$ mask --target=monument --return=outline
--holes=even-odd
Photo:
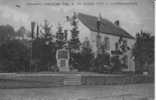
[[[69,57],[70,59],[69,55],[69,51],[65,48],[57,50],[56,54],[57,64],[58,67],[60,72],[66,72],[70,71],[69,64]]]

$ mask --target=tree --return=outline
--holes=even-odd
[[[56,57],[55,59],[56,52],[56,48],[54,43],[52,42],[48,42],[50,43],[46,44],[45,40],[41,38],[42,39],[36,39],[34,40],[32,48],[33,52],[32,60],[35,62],[32,66],[37,71],[46,71],[50,70],[50,67],[53,67],[51,66],[56,64]]]
[[[119,60],[119,55],[114,55],[116,56],[113,56],[109,59],[111,60],[110,67],[111,67],[110,71],[113,72],[120,72],[123,66],[121,63],[120,58]]]
[[[71,38],[69,42],[68,41],[69,45],[70,57],[70,63],[72,66],[73,67],[79,66],[79,60],[78,60],[81,55],[80,54],[80,46],[81,44],[79,38],[79,37],[78,22],[77,17],[75,12],[71,19],[71,24],[73,28],[72,27],[71,34]]]
[[[69,41],[69,45],[72,51],[78,51],[80,48],[80,42],[79,37],[78,24],[76,13],[75,12],[72,18],[72,22],[71,23],[73,27],[71,31],[72,35],[71,33],[71,40]]]
[[[92,71],[93,68],[94,54],[92,51],[90,43],[88,39],[86,37],[86,39],[82,44],[82,48],[80,53],[72,53],[72,57],[74,58],[73,63],[74,68],[78,69],[80,71]]]
[[[56,64],[56,60],[55,56],[56,52],[56,46],[53,40],[53,36],[50,30],[51,30],[51,26],[48,23],[46,19],[44,22],[44,26],[42,28],[43,31],[40,31],[42,33],[40,37],[39,38],[39,30],[38,29],[36,33],[38,34],[37,36],[38,37],[34,39],[32,43],[32,68],[36,71],[46,71],[50,70],[51,67]]]
[[[95,66],[94,71],[99,72],[103,72],[108,70],[109,69],[105,68],[105,66],[109,66],[110,64],[110,57],[109,53],[108,53],[104,50],[99,54],[98,52],[98,55],[96,57],[94,61],[94,68]]]
[[[23,44],[21,40],[10,40],[4,43],[0,46],[0,71],[5,72],[16,72],[27,71],[29,70],[30,60],[30,50],[27,46]]]
[[[98,50],[97,51],[96,58],[95,56],[94,63],[94,64],[93,68],[94,66],[93,70],[96,72],[98,72],[102,73],[109,70],[110,69],[106,67],[109,67],[110,63],[110,54],[107,52],[105,43],[103,43],[99,41],[98,43],[99,43],[97,47]]]
[[[59,25],[58,27],[58,31],[56,33],[56,43],[57,49],[59,49],[63,48],[63,46],[65,43],[65,38],[64,33],[62,28],[63,27]]]
[[[19,39],[24,39],[24,38],[28,33],[24,26],[21,26],[16,32],[16,38]]]
[[[133,55],[135,56],[136,70],[139,71],[147,70],[148,68],[147,64],[148,65],[154,63],[154,36],[153,36],[149,33],[147,33],[142,31],[136,34],[136,41],[133,51]]]
[[[93,65],[94,57],[94,53],[92,51],[91,46],[89,41],[90,40],[86,41],[83,42],[85,43],[86,42],[86,46],[84,45],[82,47],[81,55],[80,64],[82,64],[78,67],[80,67],[80,70],[85,71],[93,71]]]
[[[0,25],[0,43],[6,42],[6,41],[14,38],[15,36],[15,32],[14,28],[10,25]]]
[[[47,20],[44,20],[44,25],[42,26],[43,32],[41,31],[43,37],[47,39],[52,39],[52,36],[51,31],[52,25],[49,24]]]
[[[113,72],[117,71],[117,72],[122,70],[124,68],[128,68],[128,56],[130,56],[129,53],[130,49],[128,45],[127,44],[127,40],[123,39],[123,37],[120,37],[118,41],[115,43],[115,47],[116,49],[110,53],[112,53],[111,61],[111,65],[110,66],[112,67],[111,71]]]

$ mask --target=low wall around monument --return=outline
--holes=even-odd
[[[95,75],[96,76],[92,75],[84,75],[84,77],[83,75],[81,79],[82,81],[82,85],[115,85],[130,84],[145,83],[154,83],[154,77],[150,76],[138,75],[115,75],[111,76],[113,75],[107,76],[103,76],[97,75],[99,76]]]
[[[67,86],[73,85],[71,86],[78,85],[84,85],[88,86],[93,85],[91,86],[98,85],[116,85],[129,84],[146,83],[154,83],[154,77],[152,76],[138,75],[134,75],[116,74],[97,74],[93,73],[88,74],[80,73],[75,73],[70,74],[66,73],[67,74],[61,74],[57,73],[53,74],[52,73],[50,74],[12,74],[6,75],[8,74],[2,75],[0,73],[0,88],[45,88],[50,87],[65,86],[69,85]]]
[[[17,75],[13,74],[15,75],[7,76],[6,75],[2,77],[0,75],[0,88],[5,88],[3,89],[8,88],[45,88],[50,87],[63,86],[64,84],[64,77],[61,75],[35,75],[31,74],[27,75],[23,75],[19,74]]]

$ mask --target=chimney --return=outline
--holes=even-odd
[[[101,14],[99,12],[99,17],[97,19],[97,31],[99,32],[100,31],[100,27],[102,18]]]
[[[39,25],[37,23],[36,35],[37,35],[37,40],[39,37]]]
[[[119,20],[117,20],[113,23],[117,26],[120,26],[120,24]]]
[[[34,35],[35,23],[33,20],[31,23],[31,29],[32,41],[34,39]]]

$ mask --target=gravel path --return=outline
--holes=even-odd
[[[134,84],[132,85],[123,85],[105,86],[73,86],[59,87],[47,88],[43,88],[21,89],[0,89],[0,100],[153,100],[154,96],[154,84]]]

